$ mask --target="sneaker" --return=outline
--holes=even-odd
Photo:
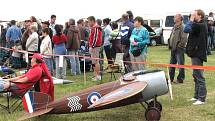
[[[101,76],[95,76],[97,77],[93,77],[92,80],[93,81],[100,81],[101,80]]]
[[[197,100],[197,101],[192,104],[195,105],[202,105],[206,103],[199,100]]]
[[[97,76],[97,78],[100,82],[101,79],[101,76],[99,76],[101,75]]]
[[[191,98],[190,101],[197,101],[197,99],[195,98]]]

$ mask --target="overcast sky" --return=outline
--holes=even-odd
[[[10,19],[22,20],[29,19],[33,15],[44,20],[49,20],[51,14],[57,14],[57,23],[63,23],[70,18],[74,18],[76,19],[81,18],[85,18],[93,14],[96,18],[102,18],[109,17],[113,20],[118,18],[124,13],[128,10],[131,10],[134,14],[134,16],[148,14],[163,14],[171,12],[189,12],[192,10],[199,8],[209,11],[211,10],[215,10],[215,0],[1,0],[0,5],[1,3],[0,12],[0,20],[12,20]]]

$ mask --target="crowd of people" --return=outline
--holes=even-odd
[[[122,15],[120,20],[112,22],[108,17],[102,20],[97,19],[93,16],[90,16],[86,19],[79,19],[76,24],[76,20],[72,18],[65,23],[65,26],[55,23],[56,19],[56,15],[52,15],[49,21],[43,21],[41,24],[34,16],[30,17],[30,20],[25,20],[23,28],[18,27],[15,20],[11,21],[9,26],[2,32],[1,39],[1,46],[18,50],[24,50],[33,53],[39,53],[44,55],[44,60],[49,69],[50,73],[58,78],[63,79],[66,77],[66,69],[67,62],[62,55],[71,55],[68,57],[71,70],[71,75],[73,76],[81,74],[80,63],[78,56],[81,43],[85,42],[89,50],[89,52],[92,58],[102,58],[104,52],[108,60],[108,64],[113,64],[114,60],[116,57],[116,53],[124,53],[123,58],[124,61],[139,62],[145,62],[147,55],[147,46],[150,42],[149,32],[144,26],[144,21],[142,17],[138,16],[134,18],[132,11],[128,11]],[[170,64],[177,64],[184,65],[185,61],[184,56],[185,52],[190,58],[191,56],[192,65],[196,65],[203,66],[203,62],[207,62],[207,55],[211,55],[211,51],[215,49],[215,26],[213,14],[211,12],[207,18],[202,10],[196,10],[190,14],[190,20],[185,26],[183,23],[183,16],[180,14],[175,15],[174,20],[175,24],[170,35],[170,47],[171,53],[170,60]],[[203,71],[195,69],[193,71],[193,75],[195,83],[195,91],[194,98],[190,99],[197,105],[200,104],[204,104],[207,92],[206,89],[205,79],[203,75]],[[101,75],[102,63],[97,59],[92,59],[92,62],[94,74],[93,81],[101,80]],[[174,83],[183,83],[185,78],[185,70],[182,68],[179,69],[179,74],[176,81],[174,80],[175,72],[175,68],[170,68],[169,75],[170,73],[170,80]],[[145,68],[144,64],[133,64],[125,62],[125,73],[138,70],[144,70]],[[19,52],[14,51],[12,55],[13,64],[19,63],[21,56]],[[28,62],[32,62],[30,57]],[[53,57],[52,54],[57,55]],[[32,54],[28,55],[32,57]]]
[[[3,30],[1,37],[1,46],[3,47],[10,48],[16,50],[24,50],[29,52],[28,56],[32,56],[34,52],[44,55],[44,60],[48,67],[52,75],[63,80],[66,76],[67,64],[70,64],[71,72],[71,76],[80,75],[81,73],[80,64],[78,56],[81,43],[86,43],[87,47],[92,58],[101,58],[104,52],[108,60],[108,64],[113,64],[114,60],[116,57],[116,53],[124,53],[124,61],[145,61],[147,46],[149,43],[149,34],[147,30],[143,26],[143,17],[137,17],[134,19],[131,11],[127,11],[127,13],[123,14],[121,20],[118,22],[113,22],[108,18],[102,19],[97,19],[93,16],[91,16],[86,19],[81,19],[76,22],[73,18],[69,19],[65,24],[65,26],[55,23],[56,19],[56,15],[51,15],[50,21],[43,21],[41,22],[32,15],[29,20],[25,20],[23,26],[18,26],[15,20],[12,20],[8,25],[8,27]],[[94,72],[94,76],[91,80],[101,80],[101,68],[103,71],[103,66],[99,60],[93,59],[92,64]],[[13,50],[11,61],[12,61],[12,67],[17,68],[21,68],[22,53]],[[141,65],[133,65],[133,66],[129,63],[125,63],[127,73],[128,72],[145,68]],[[61,57],[60,55],[73,55],[63,59],[62,66],[58,66],[60,65]],[[28,62],[31,62],[31,58],[28,58]],[[58,56],[49,56],[53,54]],[[123,23],[119,26],[119,22]],[[69,63],[66,61],[69,60]]]

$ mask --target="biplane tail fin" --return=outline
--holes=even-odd
[[[48,95],[44,93],[38,92],[34,92],[30,91],[28,92],[23,96],[22,101],[24,108],[27,111],[25,112],[32,113],[41,109],[47,108],[49,102],[50,104],[51,100],[51,97]]]

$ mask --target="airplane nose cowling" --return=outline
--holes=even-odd
[[[168,91],[168,86],[166,81],[165,72],[163,71],[158,71],[156,72],[148,73],[136,76],[137,80],[142,81],[146,81],[148,85],[147,86],[142,92],[143,100],[144,101],[150,100],[151,99],[155,96],[160,96],[168,93],[169,89]]]

